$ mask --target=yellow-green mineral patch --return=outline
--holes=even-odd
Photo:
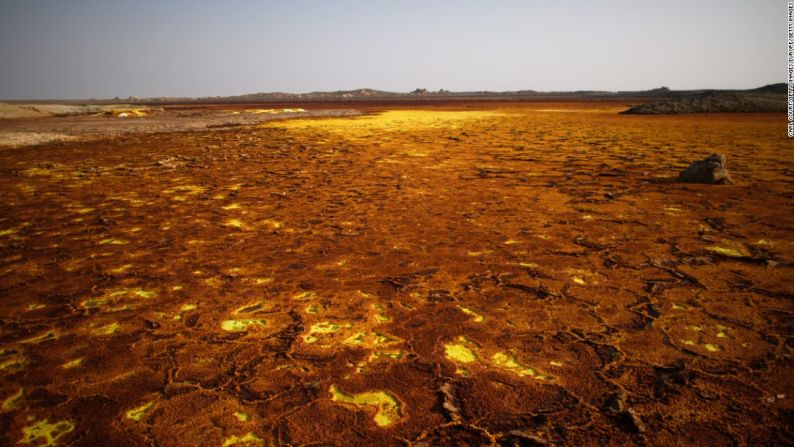
[[[318,306],[314,304],[308,306],[304,309],[306,313],[312,314],[316,314],[318,311]]]
[[[380,351],[374,352],[370,355],[369,360],[370,362],[385,358],[398,360],[404,357],[404,352],[398,350],[394,351]]]
[[[522,377],[527,376],[542,380],[550,380],[550,377],[538,373],[536,369],[522,365],[518,362],[514,356],[500,352],[498,352],[492,356],[491,360],[492,364],[498,367],[509,371]]]
[[[229,219],[225,221],[224,225],[228,227],[240,229],[243,227],[243,222],[239,219]]]
[[[95,329],[91,332],[95,335],[101,336],[106,335],[110,335],[114,334],[118,330],[120,326],[117,322],[114,322]]]
[[[458,306],[461,310],[464,313],[468,315],[472,316],[472,321],[478,323],[482,322],[485,318],[480,314],[468,308],[460,306]]]
[[[140,288],[132,289],[125,289],[114,290],[106,295],[110,298],[116,298],[125,296],[129,296],[147,299],[154,297],[156,294],[156,292]]]
[[[482,250],[480,251],[467,251],[467,254],[472,257],[476,257],[491,253],[493,252],[490,250]]]
[[[121,311],[132,309],[133,309],[138,306],[130,305],[125,305],[127,304],[118,306],[108,309],[112,312]]]
[[[327,334],[337,332],[343,327],[340,325],[326,321],[315,324],[311,326],[308,333],[303,336],[304,342],[309,343],[313,343],[317,341],[317,337],[313,335],[320,334]]]
[[[123,245],[127,244],[127,241],[119,239],[113,238],[107,238],[99,241],[99,244],[104,245]]]
[[[404,132],[408,130],[456,129],[465,128],[468,122],[475,121],[502,115],[500,112],[482,111],[437,111],[415,110],[401,110],[397,111],[389,111],[362,117],[315,120],[305,119],[291,120],[277,123],[271,122],[261,125],[265,127],[274,127],[292,129],[304,129],[311,128],[343,135],[347,138],[360,139],[371,138],[372,132]]]
[[[84,358],[82,357],[67,362],[63,364],[62,363],[62,368],[67,369],[72,369],[77,367],[80,366]]]
[[[268,320],[260,319],[238,319],[234,320],[226,320],[221,323],[221,329],[228,332],[242,332],[247,331],[249,327],[258,326],[266,326]]]
[[[471,376],[471,371],[468,369],[464,367],[460,367],[459,365],[456,370],[456,374],[460,375],[464,377],[468,377]]]
[[[389,392],[381,391],[374,391],[361,393],[353,395],[345,393],[339,389],[336,385],[331,385],[329,391],[333,401],[352,404],[359,406],[375,407],[376,413],[373,419],[377,426],[384,427],[390,425],[397,421],[401,416],[401,406],[399,400]]]
[[[371,307],[375,310],[380,312],[375,315],[375,320],[378,322],[386,322],[391,321],[391,318],[383,312],[386,308],[385,306],[379,303],[373,303]]]
[[[223,447],[242,446],[265,446],[265,440],[257,435],[251,432],[241,436],[234,435],[230,436],[224,440]]]
[[[180,307],[180,311],[183,312],[185,312],[189,311],[194,310],[197,308],[197,304],[184,304]]]
[[[235,411],[233,414],[237,420],[241,422],[245,422],[250,421],[251,417],[250,415],[242,412]]]
[[[276,220],[272,219],[265,219],[260,222],[270,227],[275,230],[276,229],[278,229],[282,227],[282,223]]]
[[[388,345],[400,342],[401,340],[395,337],[381,333],[375,332],[357,332],[343,341],[344,344],[372,347],[383,345]]]
[[[464,337],[459,337],[458,339],[461,343],[452,343],[444,344],[445,352],[445,356],[452,361],[459,363],[470,363],[476,361],[477,357],[473,350],[466,346],[468,340]]]
[[[201,186],[193,185],[181,185],[168,189],[162,191],[165,193],[172,193],[179,192],[196,195],[204,192],[205,188]]]
[[[296,300],[301,301],[309,300],[315,298],[316,294],[315,292],[311,291],[305,291],[298,294],[292,296],[292,299]]]
[[[272,306],[266,306],[261,302],[255,302],[248,304],[244,305],[236,309],[231,313],[234,315],[255,313],[260,311],[267,310]]]
[[[57,445],[59,439],[66,434],[74,430],[75,426],[73,422],[67,420],[63,420],[52,423],[49,423],[47,418],[32,425],[23,428],[23,437],[18,443],[34,444],[40,447],[52,447]]]
[[[116,274],[120,274],[125,272],[133,266],[132,264],[126,264],[117,268],[109,270],[110,273]]]
[[[344,344],[362,345],[365,343],[366,333],[362,332],[359,332],[352,335],[343,341]]]
[[[0,371],[8,369],[22,369],[27,365],[28,361],[25,357],[19,355],[0,361]]]
[[[40,335],[29,338],[21,341],[20,343],[27,344],[35,344],[39,343],[43,341],[55,339],[57,338],[57,334],[54,330],[50,330]]]
[[[376,332],[374,333],[375,337],[374,345],[385,345],[397,343],[401,341],[397,338],[392,336],[381,333]]]
[[[741,250],[737,248],[732,247],[718,246],[710,246],[705,248],[707,250],[724,256],[731,257],[742,257],[746,254]]]
[[[705,344],[704,347],[710,352],[717,352],[721,350],[720,346],[713,344]]]
[[[224,285],[224,281],[221,277],[217,276],[213,276],[204,280],[203,282],[207,285],[214,288],[219,288],[223,286]]]
[[[126,412],[126,418],[133,420],[137,422],[141,421],[154,405],[154,401],[150,401],[140,406],[130,410]]]
[[[2,412],[8,412],[13,411],[16,407],[18,402],[23,398],[24,394],[24,389],[19,387],[19,390],[13,395],[4,400],[0,408]]]
[[[143,298],[147,298],[147,299],[152,297],[156,294],[154,293],[156,292],[142,289],[136,289],[132,292],[139,297]]]
[[[0,230],[0,236],[5,236],[9,235],[14,234],[19,230],[15,228],[8,228],[10,229],[6,229]]]

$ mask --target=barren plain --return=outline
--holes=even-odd
[[[794,434],[794,286],[794,157],[783,114],[620,115],[624,104],[589,102],[531,103],[463,103],[369,108],[359,117],[300,118],[176,132],[123,133],[0,150],[0,445],[224,446],[294,445],[383,446],[791,445]],[[735,185],[681,184],[673,180],[688,163],[715,152],[725,153]]]

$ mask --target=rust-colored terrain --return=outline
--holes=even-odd
[[[627,117],[615,103],[458,104],[454,106],[402,107],[355,118],[299,119],[189,132],[133,134],[0,151],[0,406],[0,445],[179,446],[337,445],[341,446],[732,445],[790,445],[794,432],[794,343],[794,160],[782,113]],[[716,151],[726,155],[735,186],[678,184],[673,180],[687,164]]]

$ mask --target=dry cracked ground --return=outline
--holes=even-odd
[[[234,128],[175,133],[134,134],[85,142],[73,141],[0,151],[0,445],[222,446],[309,445],[370,446],[791,445],[794,434],[794,302],[794,159],[781,114],[626,116],[613,104],[584,103],[540,104],[467,105],[388,110],[356,118],[298,119]],[[682,167],[713,152],[726,154],[735,185],[723,186],[674,183]]]

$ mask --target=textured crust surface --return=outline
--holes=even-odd
[[[348,119],[282,121],[230,130],[130,135],[110,140],[59,143],[0,152],[0,353],[0,445],[29,440],[35,445],[382,445],[784,445],[792,439],[792,348],[794,229],[791,148],[783,133],[783,115],[628,116],[609,103],[459,105],[457,109],[430,107]],[[726,153],[737,184],[718,187],[674,182],[688,162],[708,155],[714,147]]]

